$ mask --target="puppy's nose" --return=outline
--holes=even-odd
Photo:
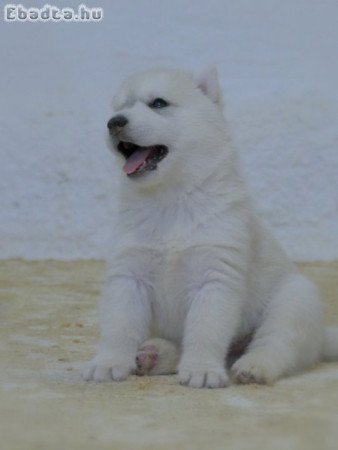
[[[124,116],[122,115],[118,115],[113,117],[108,121],[107,126],[110,131],[115,131],[116,128],[122,128],[128,123],[128,119]]]

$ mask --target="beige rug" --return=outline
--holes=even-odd
[[[338,449],[338,363],[321,364],[306,373],[282,380],[272,387],[246,386],[234,386],[219,390],[195,390],[177,385],[174,377],[132,377],[124,383],[95,385],[84,383],[79,375],[82,363],[93,356],[97,339],[97,306],[104,266],[101,261],[65,262],[54,261],[32,262],[9,260],[0,262],[0,367],[0,450],[97,449],[155,449],[235,449],[286,449]],[[327,310],[327,321],[338,325],[338,263],[324,264],[301,264],[303,271],[319,284]]]

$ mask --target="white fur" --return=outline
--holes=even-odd
[[[317,291],[311,282],[301,275],[257,217],[238,165],[237,157],[221,109],[222,97],[214,68],[197,79],[185,72],[169,70],[154,70],[134,76],[127,80],[114,100],[115,111],[126,116],[129,122],[117,138],[144,146],[159,144],[168,146],[169,152],[156,169],[132,180],[121,171],[118,218],[101,309],[101,339],[97,355],[87,368],[84,378],[99,381],[110,379],[122,380],[135,369],[135,356],[142,342],[149,338],[151,325],[157,336],[174,342],[181,352],[178,373],[179,382],[195,387],[221,387],[228,384],[229,376],[225,367],[225,357],[233,341],[254,332],[254,337],[245,354],[236,361],[231,370],[236,381],[270,383],[282,376],[312,365],[324,355],[331,359],[338,357],[338,337],[330,333],[329,350],[323,345],[328,341],[322,322],[322,312]],[[154,111],[146,104],[156,97],[163,97],[170,103],[169,107]],[[114,150],[117,142],[109,137],[109,143]]]

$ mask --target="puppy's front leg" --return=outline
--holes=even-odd
[[[101,338],[98,351],[96,356],[89,364],[84,373],[85,380],[104,381],[111,380],[120,381],[125,379],[132,371],[136,369],[135,358],[139,346],[147,337],[150,318],[150,308],[145,287],[142,283],[131,276],[123,276],[119,275],[110,277],[107,283],[100,310]]]
[[[180,383],[193,387],[217,388],[226,386],[229,379],[225,369],[225,356],[238,325],[240,313],[240,302],[234,293],[229,291],[223,284],[217,281],[204,284],[199,290],[192,302],[186,320],[184,335],[182,357],[178,369],[178,376]]]

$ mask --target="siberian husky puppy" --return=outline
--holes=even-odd
[[[230,378],[239,383],[271,383],[281,377],[311,366],[321,359],[334,359],[338,357],[338,331],[324,327],[322,309],[316,287],[300,273],[256,215],[247,186],[241,174],[236,154],[222,110],[222,96],[215,69],[208,70],[199,78],[182,71],[164,69],[147,71],[127,79],[113,101],[114,113],[108,124],[108,141],[121,166],[118,217],[100,312],[101,318],[101,339],[96,357],[88,365],[84,374],[85,379],[94,381],[123,380],[131,373],[148,374],[167,374],[177,372],[179,382],[192,387],[220,388],[228,385]]]

